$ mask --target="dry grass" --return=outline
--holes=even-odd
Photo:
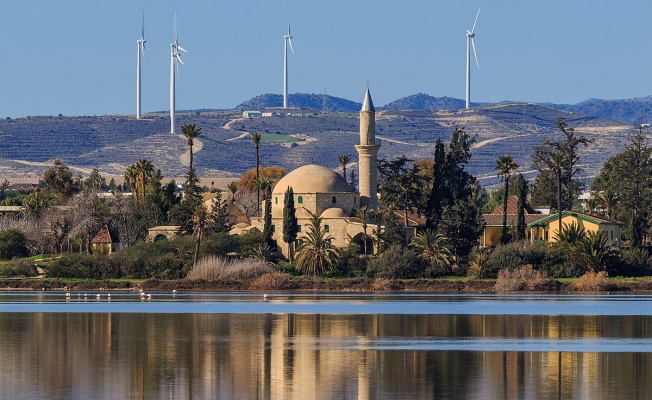
[[[604,291],[608,290],[611,285],[608,279],[608,275],[606,271],[602,271],[597,273],[592,272],[588,272],[584,274],[574,281],[572,284],[573,289],[579,291]]]
[[[495,290],[500,291],[513,291],[528,290],[532,291],[539,290],[543,290],[549,282],[549,278],[545,272],[535,270],[531,264],[527,264],[516,270],[510,270],[504,269],[499,271],[495,286]]]
[[[188,273],[187,278],[193,280],[201,279],[208,281],[233,280],[253,279],[274,271],[276,271],[272,264],[250,258],[235,260],[230,260],[217,256],[209,256],[199,261],[195,267]]]
[[[277,272],[270,272],[253,279],[250,283],[249,289],[254,290],[287,290],[292,288],[288,275]]]

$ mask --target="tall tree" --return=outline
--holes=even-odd
[[[345,154],[342,154],[338,156],[338,162],[342,165],[343,175],[344,180],[346,181],[346,171],[347,165],[350,161],[350,157],[349,156]]]
[[[509,179],[512,172],[519,168],[519,166],[510,155],[503,155],[498,158],[494,170],[498,171],[498,175],[505,183],[503,205],[502,228],[500,241],[503,246],[509,242],[509,237],[507,227],[507,208],[509,193]]]
[[[525,217],[525,209],[527,201],[528,187],[527,182],[521,174],[516,174],[514,178],[517,196],[517,216],[516,239],[520,241],[525,239],[526,222]]]
[[[362,236],[363,243],[364,253],[366,256],[368,251],[367,248],[367,244],[369,240],[369,236],[367,234],[368,225],[368,221],[373,217],[374,210],[368,206],[365,205],[355,210],[355,216],[351,219],[355,222],[359,222],[362,226],[363,232],[363,238]]]
[[[628,144],[623,152],[611,158],[604,163],[599,176],[593,181],[591,189],[599,194],[607,210],[607,218],[616,218],[627,222],[626,230],[630,240],[630,247],[641,247],[645,242],[648,216],[652,214],[652,149],[649,144],[642,124],[630,136]]]
[[[259,168],[259,153],[260,143],[263,136],[259,133],[251,133],[251,139],[255,147],[256,157],[256,174],[255,178],[256,180],[260,179]],[[260,196],[261,190],[257,187],[257,216],[260,216],[260,203],[261,205]]]
[[[294,193],[292,188],[289,186],[285,193],[283,216],[283,240],[288,244],[288,254],[290,262],[293,260],[293,246],[298,234],[298,221],[296,215],[296,211],[294,203]]]
[[[270,249],[275,250],[276,248],[276,244],[272,237],[273,236],[272,227],[272,204],[271,199],[272,189],[271,185],[266,185],[264,188],[264,203],[265,201],[264,217],[263,236],[266,244]]]
[[[378,162],[378,171],[380,178],[379,190],[381,202],[387,206],[402,210],[404,214],[404,226],[409,225],[408,214],[411,209],[419,213],[422,208],[422,186],[425,181],[423,176],[419,172],[418,167],[414,165],[410,165],[413,161],[404,156],[399,156],[389,162],[381,158]]]
[[[419,256],[428,262],[432,268],[443,270],[444,273],[448,274],[452,272],[451,266],[452,266],[454,258],[447,238],[441,234],[435,232],[430,229],[427,229],[413,237],[411,241],[411,246],[417,249]]]
[[[74,182],[73,176],[68,167],[59,159],[55,159],[53,166],[48,169],[44,172],[43,180],[47,185],[51,192],[58,200],[62,201],[73,195],[77,189]]]
[[[189,149],[189,169],[193,170],[193,147],[195,138],[200,135],[202,128],[197,128],[193,122],[192,124],[184,124],[181,128],[182,135],[186,138]]]
[[[475,140],[462,128],[456,128],[447,147],[438,141],[435,151],[435,159],[430,198],[424,211],[428,227],[434,231],[442,234],[449,239],[455,256],[464,259],[477,244],[482,231],[482,219],[479,192],[479,186],[475,177],[464,168],[471,158],[471,148]]]

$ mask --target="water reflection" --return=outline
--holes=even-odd
[[[652,373],[652,318],[647,316],[457,315],[214,314],[115,313],[0,313],[0,346],[3,350],[0,372],[0,398],[198,398],[272,398],[276,399],[405,398],[643,398],[652,391],[652,380],[647,379]]]

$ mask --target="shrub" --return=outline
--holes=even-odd
[[[488,269],[487,266],[489,257],[489,253],[485,249],[479,248],[473,251],[470,255],[469,260],[469,267],[467,271],[467,276],[472,279],[481,279],[486,277],[488,273]]]
[[[250,279],[259,277],[262,275],[275,271],[275,269],[272,264],[256,260],[252,258],[234,260],[230,260],[217,256],[210,256],[204,258],[197,263],[187,275],[187,279],[199,279],[207,281],[232,280]]]
[[[265,243],[264,235],[260,232],[251,231],[240,236],[239,240],[240,244],[240,254],[245,256],[249,254],[256,248],[260,245]]]
[[[37,276],[38,272],[34,263],[32,260],[25,259],[21,259],[4,264],[0,268],[0,275],[6,277],[30,277]]]
[[[404,247],[400,245],[391,245],[387,250],[380,255],[380,257],[370,263],[366,272],[368,276],[373,277],[396,279],[405,279],[423,277],[425,273],[425,266],[421,258],[417,256],[413,250]]]
[[[542,290],[545,288],[549,281],[548,275],[541,271],[536,270],[529,264],[515,270],[503,269],[499,271],[495,287],[497,291]]]
[[[26,257],[28,255],[27,240],[25,234],[18,229],[8,229],[0,233],[0,259],[8,260],[9,259]]]
[[[253,290],[286,290],[294,288],[291,283],[287,274],[283,274],[278,272],[270,272],[262,275],[258,277],[253,279],[250,283],[249,288]]]
[[[611,285],[608,279],[608,274],[604,270],[599,272],[588,272],[584,274],[575,280],[572,284],[573,288],[578,291],[605,291],[609,289]]]
[[[368,266],[369,262],[369,258],[361,255],[359,252],[359,246],[353,243],[340,252],[340,261],[337,267],[335,274],[342,277],[360,276],[364,273]]]
[[[558,277],[577,276],[579,269],[570,262],[568,254],[569,250],[566,245],[558,244],[550,246],[545,243],[538,242],[532,243],[525,241],[520,241],[501,246],[494,249],[488,256],[486,268],[486,276],[491,277],[495,276],[499,270],[504,269],[515,270],[529,264],[537,268],[538,270],[545,271],[548,275]]]
[[[642,276],[649,275],[652,270],[652,258],[647,249],[631,248],[623,251],[620,264],[617,268],[609,268],[608,270],[614,275]]]
[[[50,277],[67,278],[87,278],[95,279],[100,278],[101,274],[96,262],[95,257],[91,257],[83,254],[70,253],[64,255],[59,258],[54,260],[50,265],[45,267],[46,274]]]
[[[214,233],[204,240],[201,245],[201,254],[206,255],[211,255],[226,256],[228,253],[240,251],[240,237],[237,235],[231,235],[227,233],[218,232],[220,233]]]

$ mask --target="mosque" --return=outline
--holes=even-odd
[[[299,229],[295,245],[299,246],[310,225],[311,213],[322,218],[322,229],[331,237],[330,242],[333,247],[343,248],[352,243],[363,243],[363,225],[352,218],[356,209],[362,206],[367,206],[376,210],[378,206],[377,185],[378,187],[377,156],[381,142],[375,138],[375,111],[369,90],[367,89],[360,114],[360,137],[355,146],[359,157],[358,161],[359,171],[358,175],[359,185],[359,193],[340,175],[329,168],[317,165],[305,165],[294,170],[278,181],[272,192],[272,227],[273,237],[284,256],[288,256],[288,249],[283,240],[283,214],[285,194],[286,190],[291,187],[294,193],[294,201]],[[252,227],[262,231],[264,223],[263,217],[252,220]],[[369,236],[376,227],[370,224],[366,229]]]

